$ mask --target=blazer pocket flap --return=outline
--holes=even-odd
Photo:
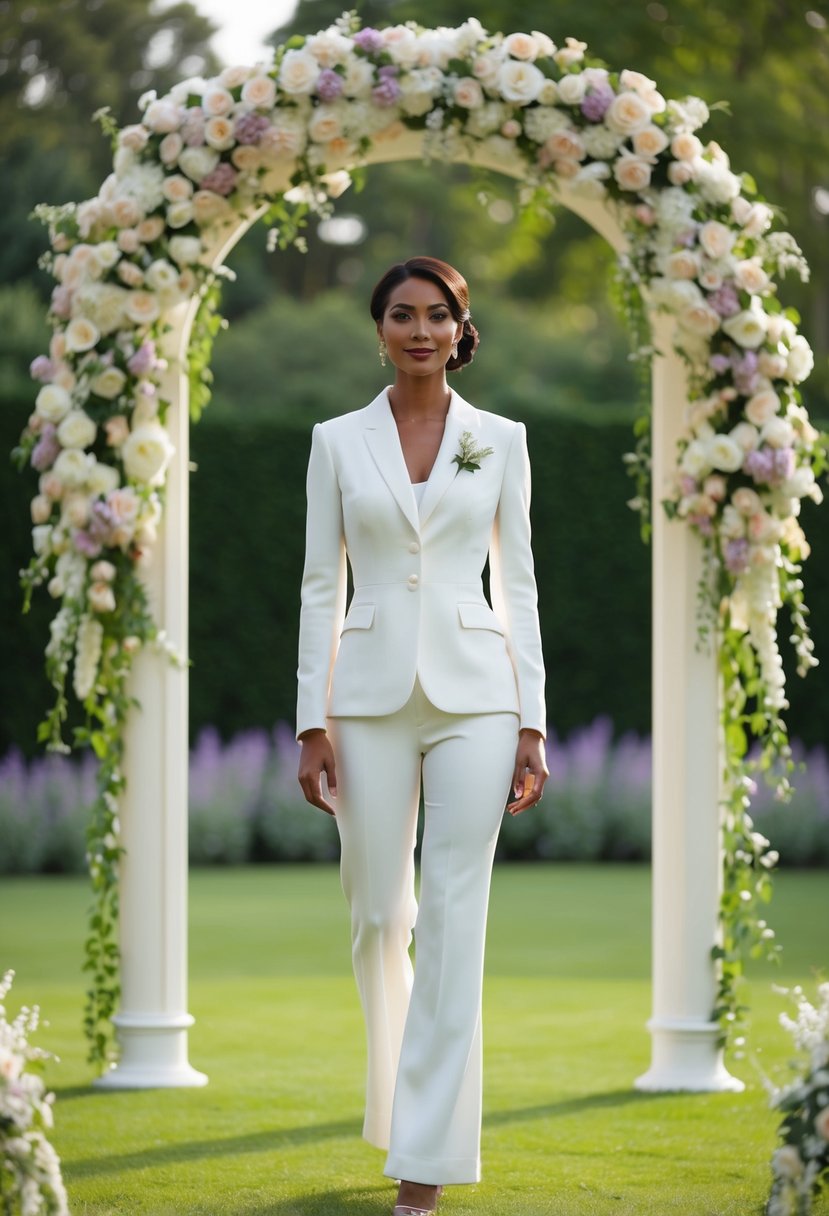
[[[504,630],[491,608],[484,604],[474,603],[458,603],[458,609],[461,623],[464,628],[477,629],[487,629],[503,635]]]
[[[350,607],[342,627],[342,632],[352,629],[359,629],[366,630],[372,627],[375,613],[375,605],[371,604],[358,604]]]

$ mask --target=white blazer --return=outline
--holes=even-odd
[[[314,426],[307,480],[307,535],[300,615],[297,733],[326,726],[326,716],[385,716],[404,706],[418,677],[426,696],[440,710],[456,713],[515,711],[522,726],[546,732],[544,674],[530,538],[530,476],[524,424],[475,409],[453,390],[443,438],[418,510],[386,388],[366,407]],[[460,469],[453,459],[467,430],[477,448],[492,447],[475,472]],[[492,608],[487,604],[480,578],[489,553]],[[354,592],[346,614],[346,554],[351,566]]]

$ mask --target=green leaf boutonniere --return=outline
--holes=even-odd
[[[459,472],[463,470],[474,472],[480,468],[480,461],[492,453],[494,449],[490,447],[484,448],[475,448],[473,434],[469,431],[464,431],[461,437],[459,451],[453,458],[453,462],[457,463]]]

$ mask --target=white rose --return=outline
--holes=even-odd
[[[746,198],[738,197],[732,200],[731,206],[732,214],[748,236],[755,237],[762,235],[771,224],[773,216],[771,209],[764,203],[750,203]]]
[[[32,523],[35,525],[40,525],[44,524],[49,520],[52,513],[53,505],[52,500],[44,494],[37,494],[31,501],[30,507]]]
[[[798,499],[811,496],[815,488],[815,476],[810,466],[803,466],[796,469],[791,477],[784,482],[781,488],[785,494]]]
[[[699,241],[706,253],[713,259],[717,259],[723,257],[731,251],[735,238],[734,232],[725,225],[717,221],[710,221],[702,225],[699,234]]]
[[[613,174],[618,184],[622,189],[636,191],[642,190],[650,184],[652,168],[649,162],[624,149],[613,164]]]
[[[741,180],[720,162],[710,162],[701,157],[693,162],[694,177],[704,198],[708,201],[714,203],[729,203],[738,195],[741,188]]]
[[[649,125],[642,130],[634,133],[632,140],[634,150],[640,157],[656,157],[667,147],[668,138],[662,129],[654,125]]]
[[[733,340],[746,349],[755,349],[761,345],[765,339],[767,327],[767,317],[761,310],[749,309],[740,312],[731,317],[725,319],[722,324],[723,329]]]
[[[504,51],[517,60],[532,61],[537,57],[539,48],[535,38],[525,33],[518,32],[507,35],[502,44]]]
[[[57,437],[63,448],[87,448],[94,442],[97,432],[96,424],[83,410],[75,409],[70,411],[60,423],[57,430]]]
[[[560,48],[555,51],[553,56],[557,64],[564,70],[583,59],[587,44],[572,37],[568,36],[565,41],[565,46]]]
[[[555,44],[546,33],[536,30],[531,30],[532,36],[536,43],[539,57],[552,57],[557,49]]]
[[[179,165],[183,172],[194,181],[199,182],[216,168],[220,158],[218,152],[211,148],[204,146],[184,148],[179,157]]]
[[[545,144],[545,149],[555,159],[563,159],[583,160],[586,154],[584,146],[578,132],[571,129],[567,129],[554,133]]]
[[[682,327],[696,334],[706,337],[711,337],[720,327],[721,319],[718,313],[705,302],[700,302],[683,309],[678,315],[679,322]]]
[[[745,415],[751,423],[758,427],[764,426],[766,422],[780,411],[781,403],[779,396],[773,389],[765,389],[754,394],[745,405]]]
[[[108,240],[100,243],[93,247],[92,259],[100,273],[112,268],[120,259],[121,253],[115,241]]]
[[[230,207],[226,199],[210,190],[198,190],[194,195],[192,204],[174,204],[168,211],[168,222],[172,222],[172,212],[178,213],[179,208],[191,207],[191,217],[200,225],[207,225],[229,213]],[[176,226],[184,226],[183,222]]]
[[[477,109],[483,105],[484,101],[483,89],[478,81],[472,77],[463,77],[456,82],[454,89],[454,99],[456,104],[468,110]]]
[[[762,502],[757,492],[748,487],[740,487],[732,494],[732,503],[734,508],[740,516],[747,518],[753,516],[762,510]]]
[[[174,448],[167,432],[159,422],[149,421],[133,430],[121,449],[125,471],[130,479],[149,484],[159,484],[174,452]]]
[[[227,150],[235,144],[235,134],[234,123],[228,118],[224,116],[214,116],[205,122],[204,135],[206,144],[210,147],[219,151]]]
[[[180,266],[193,264],[198,261],[201,255],[201,240],[197,237],[180,235],[176,235],[170,238],[168,245],[168,250],[171,258]]]
[[[35,403],[35,410],[38,416],[51,423],[57,423],[66,416],[71,407],[71,398],[69,393],[63,388],[56,384],[47,384],[40,389],[37,395]]]
[[[343,78],[343,95],[352,98],[366,97],[370,93],[374,78],[373,66],[370,61],[362,58],[350,58],[346,64]],[[398,82],[405,90],[406,78]]]
[[[88,601],[93,611],[102,613],[115,611],[116,603],[114,593],[109,583],[102,581],[91,583],[87,592]]]
[[[537,98],[538,103],[542,105],[554,105],[558,99],[558,87],[555,81],[546,77]]]
[[[160,307],[158,298],[154,293],[141,290],[129,292],[125,308],[126,315],[137,325],[149,324],[156,320],[160,314]]]
[[[730,432],[731,438],[746,452],[755,449],[759,444],[759,430],[749,422],[745,421],[741,421],[734,426]]]
[[[144,112],[143,119],[144,124],[152,131],[164,134],[174,131],[180,126],[183,115],[178,106],[165,99],[159,99],[151,102]]]
[[[755,257],[750,259],[744,259],[737,262],[735,269],[735,278],[739,287],[753,294],[761,294],[766,291],[769,283],[769,276],[763,268],[759,258]]]
[[[672,186],[678,187],[686,184],[692,180],[694,175],[692,167],[689,162],[683,161],[676,161],[669,163],[667,171],[669,180]]]
[[[100,333],[96,325],[88,318],[84,316],[76,316],[69,323],[65,331],[67,350],[75,352],[82,352],[92,349],[100,339]]]
[[[76,490],[65,495],[62,504],[61,523],[71,528],[83,528],[89,520],[91,507],[91,501],[88,494]]]
[[[114,367],[107,367],[90,381],[90,387],[93,393],[108,400],[116,398],[121,392],[126,382],[126,375],[121,369]]]
[[[32,528],[32,546],[36,555],[41,556],[49,553],[51,547],[52,529],[51,525],[47,524],[41,524]]]
[[[651,111],[641,97],[635,92],[625,91],[615,97],[605,114],[604,121],[610,129],[625,136],[630,136],[650,125],[651,119]]]
[[[787,356],[786,378],[798,384],[808,377],[814,366],[814,358],[812,350],[807,340],[801,335],[797,334],[790,339],[790,345]]]
[[[134,151],[141,151],[146,145],[149,139],[148,133],[145,127],[140,124],[134,124],[124,127],[118,134],[118,140],[119,146],[129,148]]]
[[[758,369],[761,374],[769,379],[774,379],[781,378],[785,374],[787,366],[787,361],[785,357],[777,352],[773,354],[763,350],[759,355],[758,360]]]
[[[777,415],[770,418],[763,426],[761,432],[761,439],[770,446],[774,448],[781,448],[791,446],[794,441],[794,429],[791,423],[784,418]]]
[[[242,100],[246,105],[256,109],[269,109],[273,107],[276,93],[275,82],[269,77],[261,75],[256,75],[247,80],[242,88],[241,95]]]
[[[723,271],[719,263],[710,261],[706,258],[700,269],[698,276],[699,281],[702,287],[709,291],[715,291],[723,285]]]
[[[688,249],[683,249],[670,254],[666,261],[665,272],[669,277],[683,279],[695,279],[699,270],[699,259],[697,254]]]
[[[151,263],[146,272],[145,276],[148,286],[154,290],[163,292],[177,288],[179,271],[167,259],[156,259]]]
[[[201,107],[205,115],[210,117],[225,116],[233,110],[235,102],[231,92],[223,87],[209,86],[202,95]]]
[[[587,83],[582,73],[567,74],[558,82],[557,91],[559,97],[566,105],[577,105],[584,99],[587,89]]]
[[[318,143],[327,143],[343,136],[343,107],[335,104],[320,104],[313,112],[307,127],[309,139]]]
[[[681,471],[698,480],[704,474],[710,471],[710,465],[707,447],[702,441],[694,439],[690,442],[685,449],[680,462]]]
[[[721,530],[724,536],[728,539],[736,539],[743,538],[746,533],[746,525],[744,520],[732,505],[726,505],[723,510]]]
[[[691,161],[700,156],[702,152],[702,145],[698,137],[689,132],[682,132],[674,136],[671,142],[671,152],[676,159],[682,161]]]
[[[77,488],[84,485],[96,462],[93,454],[85,452],[78,448],[67,448],[59,454],[53,467],[56,476],[69,488]]]
[[[305,44],[305,50],[312,54],[322,68],[332,68],[348,61],[353,45],[352,40],[335,30],[329,29],[307,38]]]
[[[174,174],[166,177],[163,187],[164,195],[168,202],[177,202],[189,200],[193,193],[193,185],[192,180],[181,174]]]
[[[120,483],[119,471],[113,466],[96,461],[89,473],[86,480],[86,484],[90,494],[94,496],[102,496],[107,494],[118,487]]]
[[[168,226],[174,229],[183,228],[193,220],[195,213],[195,206],[194,202],[189,200],[175,203],[169,205],[166,212],[166,217]]]
[[[520,105],[527,105],[537,98],[545,79],[540,70],[532,64],[517,60],[508,60],[500,66],[497,77],[497,86],[502,98]]]
[[[163,164],[168,165],[174,164],[177,160],[184,146],[183,140],[181,136],[178,132],[172,132],[163,137],[159,145],[159,156]]]
[[[709,443],[707,449],[708,460],[712,467],[724,472],[735,472],[741,468],[744,454],[741,448],[730,436],[723,434],[716,434]]]
[[[279,73],[279,84],[284,92],[295,95],[308,95],[312,93],[320,73],[320,67],[316,59],[304,50],[292,49],[286,52],[281,63]]]

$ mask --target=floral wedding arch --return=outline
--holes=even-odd
[[[105,1064],[119,987],[118,900],[120,866],[154,869],[137,838],[151,830],[182,861],[182,829],[142,826],[137,801],[157,777],[159,744],[141,733],[153,716],[180,723],[174,795],[186,820],[186,677],[157,674],[186,650],[186,486],[187,396],[195,419],[206,401],[222,258],[252,223],[265,215],[284,244],[308,211],[325,214],[359,165],[410,157],[477,163],[517,178],[525,205],[561,203],[581,215],[615,246],[639,355],[653,360],[653,467],[644,426],[630,462],[642,508],[654,482],[655,614],[655,782],[665,808],[655,823],[655,953],[665,960],[651,1028],[688,1047],[691,1072],[702,1029],[709,1051],[735,1019],[736,985],[746,952],[775,945],[758,911],[776,855],[751,826],[749,740],[760,740],[760,768],[775,772],[785,794],[789,760],[784,679],[777,639],[778,611],[788,609],[801,675],[814,664],[799,573],[809,549],[798,519],[802,498],[821,499],[816,479],[825,468],[825,443],[810,423],[798,387],[813,366],[811,349],[777,294],[777,280],[790,270],[808,276],[799,248],[718,145],[699,139],[709,111],[701,99],[666,100],[645,75],[607,70],[573,37],[558,47],[542,32],[491,35],[473,18],[456,29],[365,28],[349,13],[329,29],[278,47],[272,64],[228,68],[213,80],[186,79],[165,96],[141,98],[142,121],[119,130],[103,115],[114,144],[114,166],[95,199],[38,211],[49,227],[51,250],[42,259],[54,276],[49,352],[34,360],[31,374],[41,385],[17,454],[40,475],[32,507],[34,558],[22,577],[27,596],[42,583],[56,604],[45,661],[57,698],[40,732],[47,745],[59,748],[71,688],[87,716],[74,742],[92,745],[100,761],[99,793],[89,825],[89,866],[95,899],[87,948],[90,985],[86,1022],[93,1060]],[[693,866],[700,855],[719,914],[703,932],[712,1001],[696,1021],[674,1003],[678,980],[662,922],[677,918],[672,866]],[[183,1037],[190,1020],[181,1001],[171,1016],[154,1015],[135,995],[115,1020],[122,1038],[139,1029],[144,1045],[168,1029]],[[675,1071],[656,1057],[648,1087],[674,1087]],[[123,965],[141,954],[140,931],[123,926]],[[168,1083],[188,1083],[180,1041]],[[677,1087],[726,1087],[732,1081],[718,1066],[705,1083]],[[705,751],[708,785],[699,787],[694,748]],[[707,658],[695,648],[698,628],[710,642]],[[169,616],[172,583],[181,606]]]

